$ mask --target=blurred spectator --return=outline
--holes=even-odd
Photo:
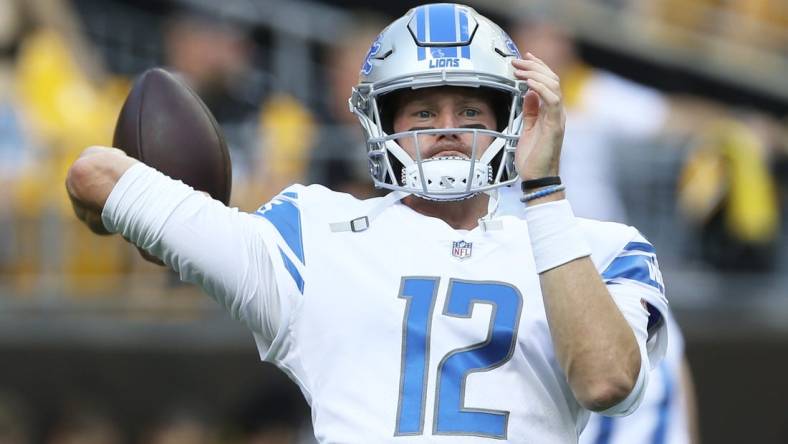
[[[542,21],[523,22],[514,32],[514,39],[521,51],[528,51],[540,58],[561,77],[567,120],[561,163],[562,177],[567,186],[567,197],[577,215],[597,219],[624,222],[627,217],[617,182],[617,147],[636,148],[657,135],[664,126],[668,113],[668,102],[659,92],[644,87],[605,71],[591,68],[582,62],[567,31],[555,25]]]
[[[111,279],[96,279],[97,275],[115,279],[125,264],[125,249],[120,241],[99,240],[74,221],[67,197],[61,190],[67,167],[80,150],[90,144],[110,144],[114,120],[126,91],[126,83],[103,75],[81,35],[77,20],[66,1],[59,0],[34,0],[22,3],[16,11],[24,25],[20,36],[15,68],[9,82],[16,94],[15,100],[24,117],[26,163],[18,169],[14,180],[12,208],[15,246],[14,272],[17,290],[21,293],[33,290],[51,292],[79,288],[81,294],[89,294],[93,291],[105,291],[116,283]]]
[[[765,135],[758,134],[753,127],[763,118],[751,113],[747,120],[732,118],[724,114],[708,123],[694,145],[686,161],[680,180],[679,203],[683,213],[699,234],[701,245],[701,257],[708,263],[724,270],[751,271],[766,271],[774,269],[779,229],[779,206],[776,187],[769,165],[775,148],[766,144]]]
[[[195,10],[190,10],[176,15],[167,21],[164,36],[164,43],[166,63],[182,76],[204,101],[220,124],[231,152],[234,170],[240,179],[252,173],[247,169],[258,144],[258,116],[267,86],[265,80],[253,68],[254,46],[249,36],[249,30],[239,23],[230,21]]]
[[[311,145],[312,118],[305,106],[289,95],[282,93],[267,97],[273,85],[271,80],[256,65],[257,49],[248,29],[244,25],[196,10],[190,10],[169,20],[165,34],[166,62],[184,77],[205,102],[221,126],[231,153],[234,180],[232,204],[251,211],[286,185],[303,180],[307,147]]]
[[[769,144],[774,147],[774,154],[775,176],[778,181],[782,221],[788,219],[788,117],[785,117],[782,122],[775,120],[770,126],[769,135]],[[782,224],[783,232],[783,238],[788,240],[788,224]],[[786,260],[785,264],[788,264],[788,252],[782,251]]]
[[[14,189],[19,172],[29,163],[28,140],[24,124],[24,118],[13,87],[15,56],[18,50],[23,26],[19,2],[10,0],[0,3],[0,208],[8,209],[13,207]],[[16,237],[12,211],[0,211],[0,277],[11,270],[17,246],[14,241]]]
[[[256,161],[255,174],[247,183],[247,201],[255,209],[261,204],[290,184],[304,182],[309,155],[309,149],[314,140],[315,125],[312,114],[303,103],[286,93],[277,93],[266,102],[260,117],[262,143]]]
[[[309,172],[309,182],[322,184],[334,190],[350,193],[360,198],[371,197],[375,192],[368,171],[368,163],[366,159],[366,144],[356,116],[349,111],[348,101],[353,87],[358,84],[361,63],[373,42],[385,24],[381,17],[359,14],[353,21],[362,25],[344,29],[342,34],[337,37],[335,46],[328,51],[328,57],[325,63],[329,100],[321,116],[320,134],[315,138],[318,144],[311,149],[311,162]]]

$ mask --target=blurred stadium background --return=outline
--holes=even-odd
[[[235,206],[251,211],[292,181],[317,182],[361,196],[371,195],[360,134],[345,102],[370,41],[384,24],[418,2],[390,0],[372,8],[363,1],[243,0],[0,0],[0,443],[265,443],[309,442],[308,414],[300,394],[278,371],[259,361],[250,335],[207,298],[166,271],[145,262],[122,239],[93,237],[72,215],[63,184],[67,167],[84,146],[111,143],[114,121],[134,76],[151,66],[166,65],[180,72],[202,96],[222,124],[233,154]],[[685,335],[697,391],[701,435],[705,443],[788,443],[788,107],[788,4],[783,0],[480,0],[467,2],[507,27],[521,49],[534,51],[562,74],[567,106],[579,115],[581,148],[567,156],[565,168],[587,210],[636,225],[657,246],[671,304]]]

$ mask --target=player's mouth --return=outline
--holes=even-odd
[[[472,148],[463,144],[453,143],[438,143],[429,148],[424,154],[425,159],[450,157],[453,158],[458,158],[469,159]]]
[[[465,153],[459,151],[451,150],[447,150],[445,151],[441,151],[434,154],[427,158],[433,159],[438,158],[456,158],[469,159],[469,155]]]

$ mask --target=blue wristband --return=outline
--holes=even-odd
[[[565,185],[561,184],[562,185],[555,185],[533,192],[524,194],[521,198],[521,202],[526,203],[533,200],[543,197],[565,190]]]

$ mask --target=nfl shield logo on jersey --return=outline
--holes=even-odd
[[[469,258],[472,253],[472,243],[464,241],[454,241],[452,248],[452,256],[461,259]]]

